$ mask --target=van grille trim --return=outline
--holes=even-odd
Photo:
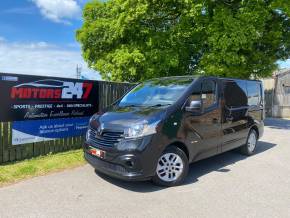
[[[91,128],[87,131],[89,131],[88,136],[89,141],[93,143],[93,145],[100,146],[109,147],[113,147],[113,146],[124,138],[124,132],[122,131],[104,130],[100,133],[99,133],[95,130]]]

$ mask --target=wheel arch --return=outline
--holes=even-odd
[[[260,135],[258,126],[254,124],[250,129],[251,132],[252,129],[256,131],[257,135],[257,137],[258,139]]]
[[[190,155],[189,150],[186,145],[182,142],[178,141],[174,141],[176,142],[171,143],[167,146],[166,147],[165,149],[171,146],[173,146],[177,147],[183,151],[186,155],[189,161],[190,161]]]

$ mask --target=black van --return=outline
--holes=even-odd
[[[104,111],[94,115],[90,121],[84,145],[84,152],[86,160],[99,172],[118,178],[128,180],[144,180],[151,179],[159,185],[170,186],[181,184],[186,177],[190,163],[230,150],[238,148],[242,154],[249,155],[253,154],[258,138],[262,136],[264,127],[264,94],[261,82],[256,80],[243,80],[227,78],[182,76],[152,79],[138,85]]]

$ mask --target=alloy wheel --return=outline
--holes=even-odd
[[[256,146],[257,141],[256,134],[252,131],[250,135],[249,136],[247,145],[248,147],[249,152],[253,152]]]
[[[171,182],[176,180],[179,178],[183,171],[184,165],[182,160],[180,156],[174,153],[165,153],[159,158],[157,167],[156,172],[159,178],[164,181],[167,182]]]

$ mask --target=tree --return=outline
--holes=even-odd
[[[277,66],[276,61],[290,58],[290,4],[288,0],[148,0],[109,0],[104,2],[98,1],[88,2],[83,11],[84,24],[77,32],[76,37],[81,44],[84,58],[92,68],[99,71],[104,79],[116,81],[126,81],[133,82],[154,77],[196,74],[212,75],[241,78],[258,77],[265,77],[270,75]]]

